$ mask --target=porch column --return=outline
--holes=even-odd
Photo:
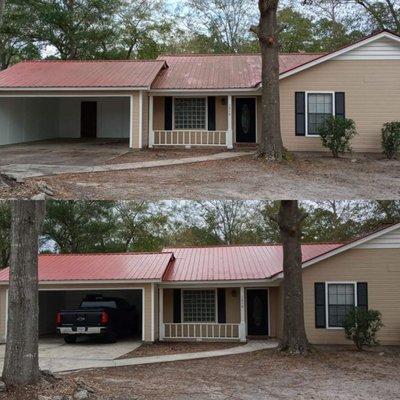
[[[228,129],[226,135],[226,145],[228,149],[232,149],[233,147],[233,127],[232,129],[233,124],[233,120],[232,103],[232,96],[228,95],[227,115],[228,119]]]
[[[140,91],[139,94],[139,146],[138,146],[140,150],[143,146],[143,123],[144,125],[143,116],[143,91]]]
[[[130,95],[130,104],[129,123],[129,147],[132,148],[133,148],[133,143],[134,125],[134,121],[133,117],[134,113],[134,96],[132,95]]]
[[[246,332],[245,311],[245,290],[243,286],[241,286],[240,289],[240,318],[239,337],[241,342],[245,342],[246,340]]]
[[[163,310],[163,301],[164,303],[163,296],[163,288],[159,288],[159,340],[163,342],[165,334],[164,329]]]
[[[154,145],[154,139],[153,120],[153,115],[154,99],[153,95],[150,94],[149,97],[149,148],[152,148]]]

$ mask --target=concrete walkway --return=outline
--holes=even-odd
[[[120,341],[114,344],[96,343],[87,343],[65,344],[63,340],[58,338],[52,339],[42,339],[39,343],[39,362],[41,370],[49,370],[55,373],[97,368],[143,365],[147,364],[189,360],[225,356],[248,353],[260,350],[276,348],[279,342],[269,340],[267,341],[251,341],[246,344],[219,350],[166,355],[118,359],[120,357],[135,350],[141,345],[141,341],[129,340]],[[2,368],[4,355],[5,345],[0,345],[0,371]]]
[[[137,162],[133,163],[111,164],[106,165],[86,166],[58,165],[34,164],[11,164],[0,166],[0,173],[19,182],[21,182],[28,178],[64,174],[104,172],[131,170],[170,166],[209,161],[215,161],[240,157],[252,154],[252,152],[244,151],[239,152],[224,152],[202,156],[182,158],[180,159],[171,159]]]
[[[272,349],[278,347],[278,342],[269,340],[267,341],[251,341],[244,345],[240,345],[230,348],[218,350],[189,353],[141,357],[122,359],[103,361],[99,360],[95,362],[88,360],[84,363],[76,363],[68,369],[51,369],[52,372],[66,372],[84,369],[103,368],[114,367],[131,366],[179,361],[185,361],[199,359],[225,356],[248,353],[266,349]]]
[[[93,340],[89,341],[79,341],[75,344],[66,344],[62,338],[47,338],[39,340],[39,365],[42,370],[50,370],[54,372],[68,370],[75,367],[82,368],[90,367],[99,363],[109,362],[126,354],[133,351],[141,346],[142,342],[134,339],[124,339],[112,344],[99,342]],[[2,370],[5,351],[5,345],[0,345],[0,371]]]

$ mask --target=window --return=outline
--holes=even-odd
[[[216,322],[216,296],[214,290],[183,290],[183,322]]]
[[[329,283],[327,285],[328,313],[328,327],[342,327],[344,319],[347,313],[356,306],[355,295],[355,283],[337,283],[333,284]]]
[[[174,129],[206,129],[206,98],[174,98]]]
[[[318,135],[318,127],[324,120],[327,117],[334,114],[333,103],[333,93],[307,93],[307,135]]]

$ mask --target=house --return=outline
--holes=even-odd
[[[283,324],[282,249],[281,245],[242,245],[167,249],[159,253],[83,254],[39,255],[39,315],[40,335],[55,333],[55,315],[59,309],[78,306],[81,299],[89,294],[111,294],[124,298],[141,313],[142,327],[142,340],[151,342],[158,340],[217,340],[244,341],[248,338],[281,337]],[[378,334],[382,344],[400,344],[400,223],[385,227],[346,243],[302,244],[303,264],[304,311],[306,331],[309,339],[314,344],[337,344],[346,343],[341,325],[345,313],[354,306],[376,309],[382,312],[384,326]],[[0,340],[5,341],[6,333],[9,270],[0,270]]]
[[[209,55],[184,55],[160,56],[158,60],[144,61],[30,61],[20,63],[0,73],[0,145],[55,138],[126,138],[131,148],[138,149],[157,146],[217,146],[228,149],[241,144],[248,145],[260,142],[262,109],[261,104],[261,58],[259,54]],[[400,36],[387,31],[382,31],[331,53],[321,54],[292,53],[280,55],[280,80],[281,126],[284,145],[291,151],[318,151],[323,149],[317,131],[318,125],[325,116],[333,114],[355,119],[359,135],[352,140],[353,150],[361,152],[381,152],[380,130],[385,122],[400,120]]]

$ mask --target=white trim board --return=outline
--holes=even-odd
[[[320,57],[312,61],[295,68],[280,75],[279,79],[284,79],[290,76],[317,65],[329,60],[336,58],[352,51],[368,44],[374,42],[383,38],[386,38],[394,41],[400,44],[400,37],[389,32],[382,32],[375,35],[366,38],[352,45],[343,48],[328,54]],[[389,59],[388,57],[384,59]]]

